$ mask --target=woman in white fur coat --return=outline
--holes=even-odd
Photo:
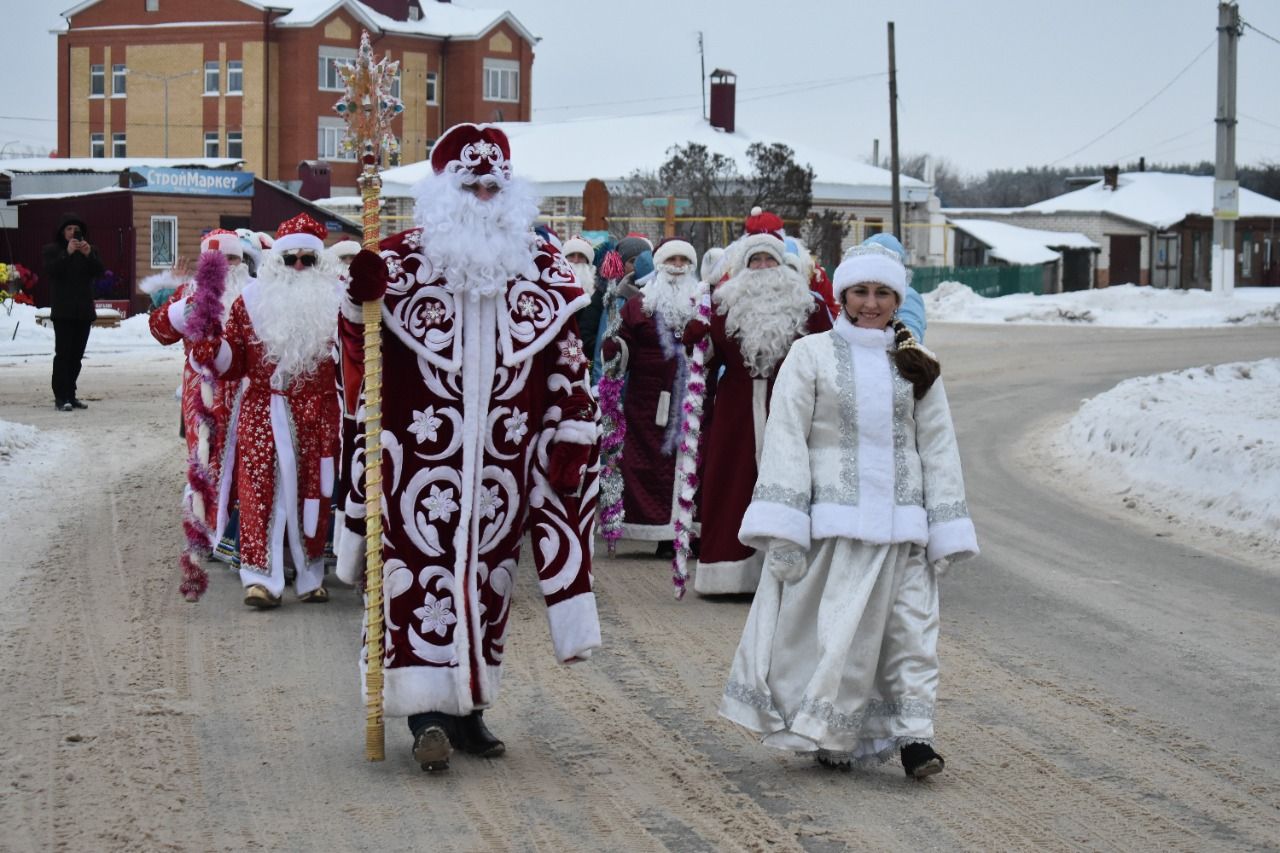
[[[820,763],[836,767],[883,762],[899,751],[907,775],[918,779],[943,770],[944,760],[933,750],[933,726],[938,673],[937,640],[939,626],[937,577],[947,564],[979,553],[965,498],[958,447],[937,362],[893,316],[906,290],[906,272],[898,258],[878,247],[859,247],[835,270],[834,287],[842,310],[832,331],[801,338],[793,346],[779,374],[765,431],[761,470],[738,536],[744,544],[767,552],[763,572],[720,705],[721,715],[762,736],[765,745],[814,755]]]

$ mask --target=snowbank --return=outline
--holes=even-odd
[[[1130,484],[1134,498],[1141,496],[1164,512],[1189,523],[1202,524],[1280,544],[1280,408],[1280,357],[1249,363],[1230,363],[1126,380],[1110,390],[1087,401],[1057,435],[1063,462],[1112,484]]]
[[[86,351],[86,357],[110,355],[116,358],[150,360],[181,359],[182,347],[163,347],[150,334],[147,315],[139,314],[122,321],[118,327],[95,327],[91,330]],[[54,347],[54,331],[52,326],[41,326],[36,323],[36,307],[16,304],[8,315],[0,309],[0,364],[19,362],[36,358],[52,358]]]
[[[0,420],[0,462],[6,461],[18,451],[34,446],[39,436],[39,431],[32,426]]]
[[[947,281],[923,296],[929,322],[1057,324],[1085,324],[1116,327],[1202,327],[1236,325],[1280,325],[1280,287],[1236,288],[1232,296],[1225,298],[1203,290],[1169,290],[1131,285],[1118,285],[1100,289],[1049,295],[1019,294],[990,299],[982,297],[961,282]]]

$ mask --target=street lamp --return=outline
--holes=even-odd
[[[195,69],[168,75],[162,75],[126,69],[125,73],[130,76],[135,75],[141,77],[162,81],[163,87],[163,105],[164,147],[164,157],[169,158],[169,81],[202,73],[203,69]]]

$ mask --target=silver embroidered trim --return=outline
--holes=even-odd
[[[271,573],[270,568],[255,565],[247,563],[241,563],[240,568],[264,577],[270,577]]]
[[[814,502],[858,505],[859,487],[857,464],[858,427],[854,379],[849,344],[833,331],[827,333],[833,347],[836,370],[836,380],[841,420],[844,426],[840,436],[840,473],[838,486],[818,485],[814,491]]]
[[[927,520],[929,524],[941,523],[970,517],[966,500],[962,500],[943,504],[927,509]]]
[[[730,680],[724,690],[724,695],[735,700],[764,712],[776,714],[771,698],[761,691],[755,689],[736,681]]]
[[[868,719],[879,718],[934,719],[934,703],[918,699],[886,700],[872,700],[856,712],[847,714],[837,710],[831,702],[824,700],[819,701],[807,698],[801,701],[797,713],[807,713],[825,723],[829,728],[854,731],[861,730]]]
[[[776,503],[803,512],[809,512],[810,508],[809,496],[799,491],[772,484],[757,483],[753,492],[752,501],[758,501]]]
[[[924,506],[924,495],[921,486],[911,487],[915,481],[908,460],[908,449],[911,444],[907,428],[914,396],[912,385],[901,377],[892,358],[889,358],[891,379],[893,387],[893,429],[895,480],[895,503],[899,506]]]
[[[815,759],[824,760],[830,763],[846,767],[853,766],[861,768],[878,766],[887,762],[901,749],[906,746],[918,743],[933,747],[934,743],[933,739],[910,736],[900,736],[892,739],[888,746],[877,752],[858,756],[852,751],[845,751],[818,749],[814,755]],[[810,753],[797,753],[802,757]]]

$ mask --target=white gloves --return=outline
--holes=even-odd
[[[777,539],[772,541],[765,556],[764,567],[778,581],[789,584],[798,582],[806,575],[808,568],[808,555],[806,550],[786,540]]]
[[[932,565],[936,576],[941,577],[945,574],[952,562],[950,558],[945,557],[938,560],[934,561]]]

